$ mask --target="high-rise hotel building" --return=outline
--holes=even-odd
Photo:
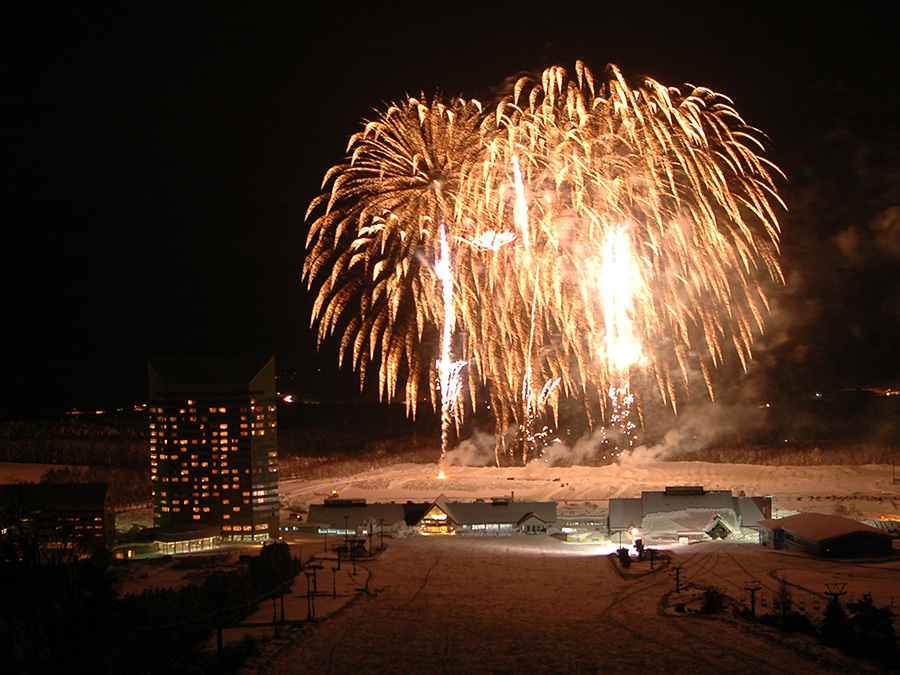
[[[149,365],[149,390],[151,475],[153,490],[154,525],[158,527],[219,526],[224,540],[258,540],[278,537],[279,517],[277,450],[276,391],[274,358],[242,357],[153,358]]]

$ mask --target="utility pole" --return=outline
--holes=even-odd
[[[835,602],[839,602],[838,598],[846,594],[845,587],[846,589],[846,583],[827,583],[826,588],[828,589],[826,594],[832,597]]]
[[[683,563],[672,564],[672,568],[675,572],[676,584],[676,593],[680,591],[680,572],[683,567]]]
[[[755,617],[756,601],[756,593],[762,588],[762,584],[757,580],[749,580],[747,584],[744,589],[750,593],[751,599],[751,615]]]
[[[316,618],[316,609],[315,598],[311,592],[310,583],[310,579],[314,573],[311,572],[305,572],[306,576],[306,617],[309,622]]]

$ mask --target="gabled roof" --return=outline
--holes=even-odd
[[[538,515],[533,512],[529,512],[523,516],[518,522],[519,525],[526,521],[533,518],[542,522],[546,524],[548,522],[542,518]]]
[[[429,507],[426,512],[435,507],[439,508],[458,526],[485,525],[518,524],[528,515],[532,515],[547,523],[552,523],[556,521],[556,502],[523,502],[508,500],[494,500],[490,502],[450,502],[443,492]]]
[[[797,535],[811,543],[819,543],[844,536],[861,533],[881,537],[890,538],[889,534],[858,521],[834,515],[806,512],[782,518],[763,520],[759,522],[760,526],[771,531],[781,529]]]
[[[714,529],[721,527],[725,528],[729,532],[733,531],[733,527],[716,512],[708,521],[704,529],[704,531],[708,533]]]

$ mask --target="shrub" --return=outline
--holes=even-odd
[[[704,591],[701,609],[701,613],[710,615],[720,613],[723,608],[724,600],[726,596],[722,591],[714,587],[707,587]]]

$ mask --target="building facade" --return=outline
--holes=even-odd
[[[225,540],[260,540],[278,537],[277,397],[274,358],[244,357],[153,358],[149,365],[150,401],[150,453],[153,496],[154,524],[163,530],[187,524],[218,526]]]
[[[431,535],[473,534],[492,535],[520,533],[546,533],[557,525],[556,502],[519,502],[510,497],[495,497],[488,501],[451,502],[442,493],[434,502],[397,504],[376,503],[368,504],[364,499],[326,499],[321,505],[311,504],[309,508],[308,527],[315,527],[318,534],[335,535],[354,535],[397,530],[404,527],[415,528],[419,533]]]
[[[771,515],[771,497],[734,497],[730,491],[705,489],[701,486],[667,486],[664,491],[643,491],[640,498],[614,498],[609,501],[608,535],[626,543],[637,537],[645,543],[659,544],[678,541],[694,542],[710,539],[759,539],[757,522]]]
[[[36,484],[20,483],[0,485],[0,560],[25,560],[29,562],[63,562],[92,553],[98,545],[109,545],[115,539],[115,514],[112,494],[107,484],[93,483],[44,483]]]

